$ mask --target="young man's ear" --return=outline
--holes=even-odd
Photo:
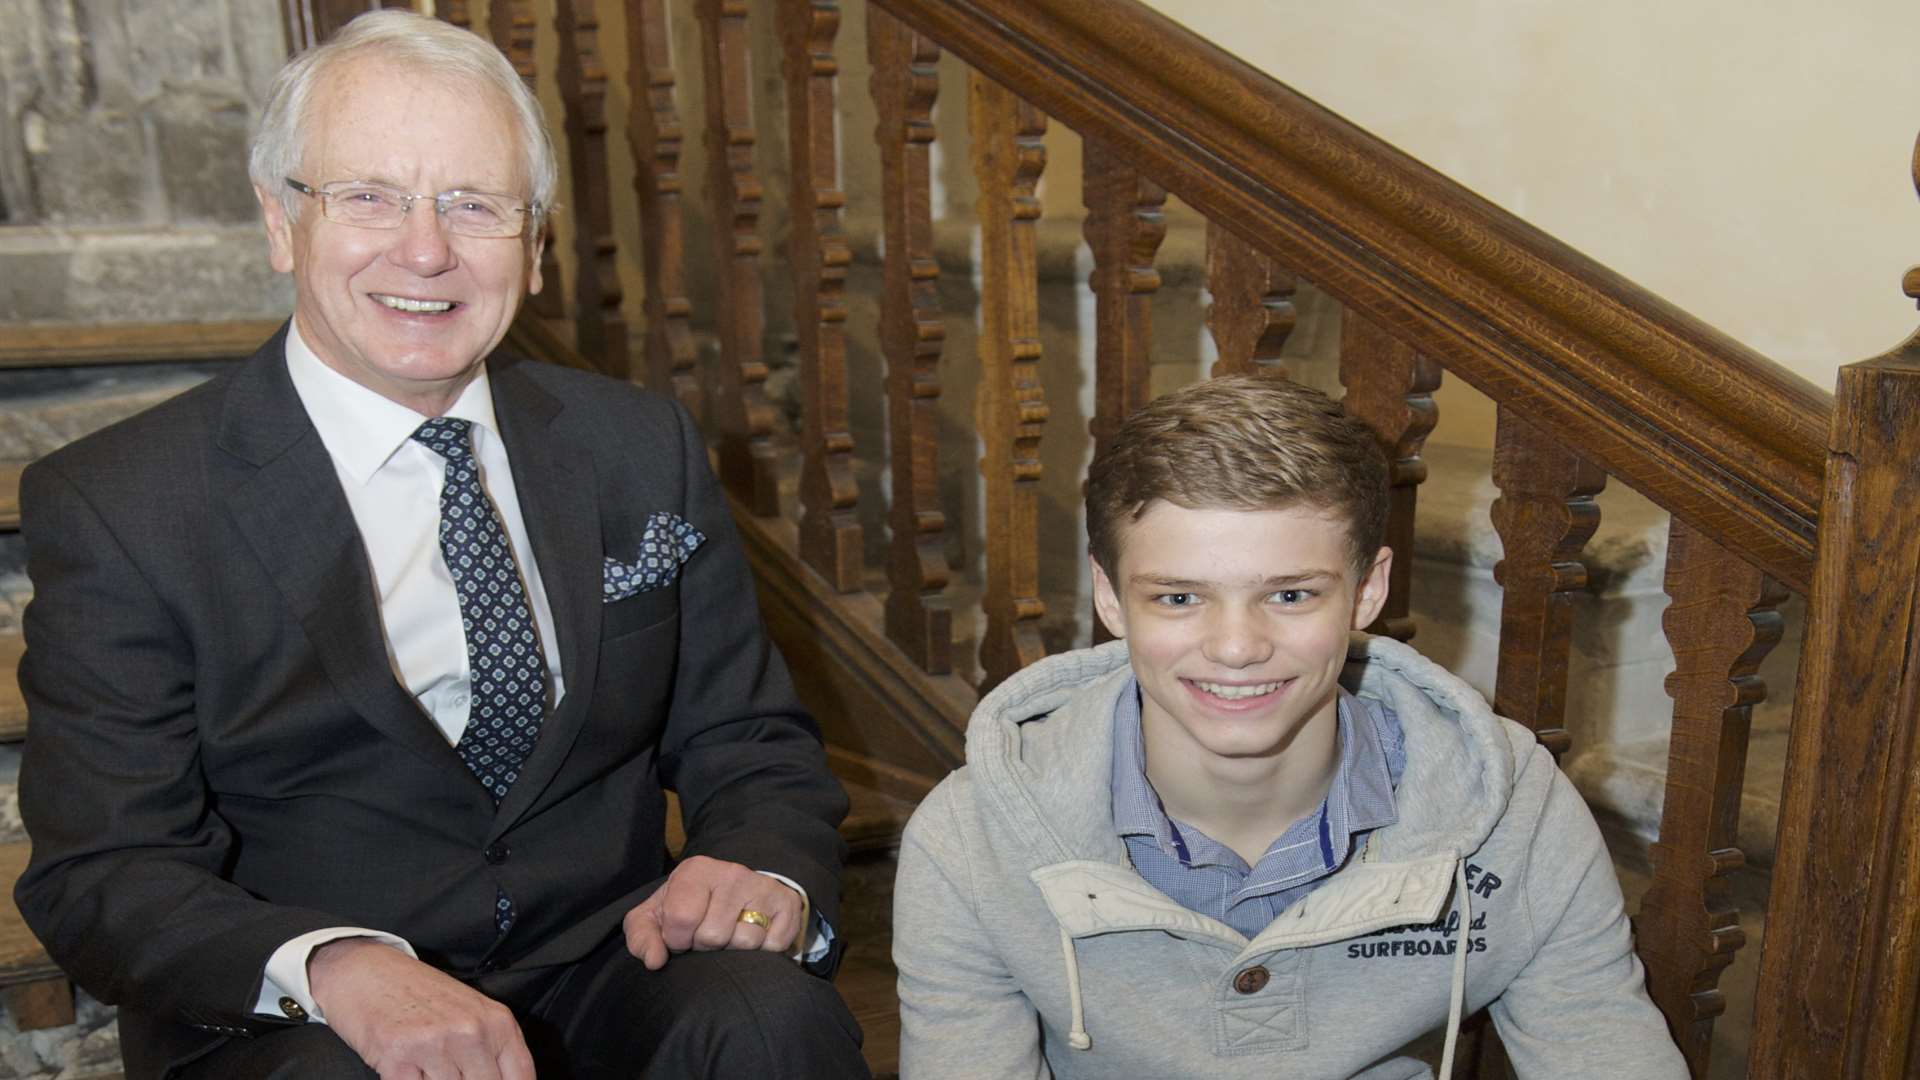
[[[1375,554],[1368,568],[1361,576],[1356,593],[1356,603],[1351,629],[1361,630],[1371,625],[1379,615],[1389,592],[1391,566],[1393,553],[1389,547],[1382,546]]]
[[[269,258],[272,269],[279,273],[291,273],[294,264],[291,235],[292,222],[285,206],[277,195],[258,185],[254,185],[254,191],[262,211],[269,247]]]
[[[1126,634],[1124,609],[1116,590],[1098,560],[1089,554],[1088,559],[1092,577],[1095,609],[1102,623],[1115,638],[1124,638]]]

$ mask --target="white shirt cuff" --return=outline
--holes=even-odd
[[[281,1004],[283,998],[291,999],[305,1014],[307,1020],[325,1024],[323,1012],[313,1000],[306,966],[313,951],[323,945],[342,938],[361,937],[373,939],[397,949],[416,959],[417,955],[409,943],[394,935],[374,930],[354,927],[338,927],[311,931],[288,941],[278,948],[267,961],[259,997],[254,1010],[256,1014],[288,1019],[288,1013]]]
[[[800,885],[783,875],[769,871],[755,871],[772,878],[793,889],[801,897],[803,906],[801,921],[808,930],[806,934],[797,936],[792,956],[797,961],[807,963],[817,962],[827,956],[835,937],[832,929],[824,919],[814,917],[808,894]]]

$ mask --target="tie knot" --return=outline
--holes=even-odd
[[[471,456],[470,430],[472,425],[468,420],[441,416],[427,420],[410,437],[426,446],[447,460],[460,460]]]

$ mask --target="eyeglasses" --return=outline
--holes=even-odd
[[[292,190],[319,200],[326,220],[349,226],[373,229],[400,229],[414,201],[430,199],[437,214],[455,235],[483,238],[513,238],[521,235],[528,220],[542,213],[538,204],[526,205],[517,197],[502,194],[457,190],[431,194],[414,194],[386,185],[364,181],[340,181],[314,187],[289,177],[285,181]]]

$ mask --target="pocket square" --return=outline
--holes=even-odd
[[[603,602],[610,603],[644,592],[664,587],[673,581],[682,565],[705,541],[705,536],[687,521],[667,511],[657,511],[648,518],[643,528],[637,559],[631,563],[623,563],[611,557],[604,558]]]

